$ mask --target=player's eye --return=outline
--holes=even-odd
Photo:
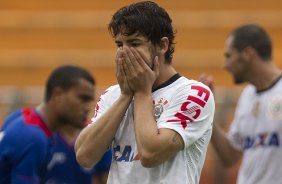
[[[117,48],[122,47],[123,47],[123,44],[120,42],[116,42],[116,44]]]
[[[92,97],[86,95],[83,95],[79,96],[81,101],[84,102],[88,102],[94,100]]]
[[[133,42],[135,43],[131,43],[130,46],[135,47],[141,46],[140,45],[140,43],[139,43]]]

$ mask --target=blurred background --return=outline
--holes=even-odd
[[[123,0],[29,0],[0,0],[0,126],[4,120],[6,115],[20,106],[36,106],[42,99],[45,82],[50,72],[57,66],[64,64],[75,64],[85,67],[92,72],[97,81],[97,97],[108,86],[116,83],[114,62],[116,47],[108,31],[107,26],[113,13],[122,6],[135,1]],[[216,113],[215,120],[227,129],[232,119],[235,105],[243,86],[235,86],[230,75],[223,68],[223,46],[228,33],[235,27],[243,23],[257,23],[263,26],[269,33],[272,38],[274,46],[273,60],[282,69],[282,0],[176,0],[172,1],[166,0],[158,0],[157,2],[169,12],[176,30],[176,50],[174,56],[173,64],[180,74],[191,79],[198,79],[202,73],[213,75],[216,82]],[[210,145],[201,179],[201,184],[234,184],[238,167],[227,169],[223,168],[213,151],[212,145]]]

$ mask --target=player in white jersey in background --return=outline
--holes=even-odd
[[[239,162],[242,156],[242,162],[237,180],[237,184],[274,184],[281,183],[282,163],[281,154],[282,156],[282,72],[272,61],[272,45],[271,40],[266,32],[259,25],[242,25],[234,30],[228,37],[225,44],[224,54],[225,58],[225,67],[233,76],[235,84],[240,84],[244,82],[249,83],[243,91],[238,102],[233,122],[227,135],[215,122],[213,131],[212,140],[215,149],[226,166],[232,166]],[[212,87],[212,81],[204,77],[201,80]]]
[[[76,141],[76,152],[79,163],[85,167],[90,167],[96,163],[108,147],[112,145],[113,159],[108,180],[108,184],[173,184],[198,184],[212,130],[212,125],[215,107],[213,94],[207,86],[197,81],[188,79],[179,75],[171,64],[174,47],[174,34],[170,17],[165,10],[153,2],[147,1],[132,4],[118,10],[113,16],[108,28],[112,35],[118,48],[116,57],[117,77],[118,84],[107,89],[97,102],[96,113],[93,119],[93,123],[84,129]]]

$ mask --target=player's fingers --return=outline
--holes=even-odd
[[[212,76],[208,76],[206,81],[208,82],[206,82],[209,87],[212,91],[213,93],[214,91],[214,78]]]
[[[122,72],[122,68],[123,70],[122,65],[122,59],[120,58],[118,58],[116,59],[117,63],[116,61],[116,66],[117,70],[116,68],[117,72],[117,76],[121,76]]]
[[[149,62],[146,58],[145,54],[142,52],[140,51],[139,53],[135,48],[131,48],[131,50],[135,57],[137,62],[138,62],[138,65],[145,69],[148,69],[148,67],[150,68],[148,65]]]
[[[124,52],[122,47],[119,47],[117,50],[115,61],[116,63],[116,73],[118,73],[118,71],[120,75],[120,68],[122,63],[122,60],[125,60],[122,58],[124,58],[123,54],[124,55],[123,51]]]
[[[205,73],[202,73],[199,78],[198,81],[199,79],[199,81],[204,83],[205,80],[207,76]]]
[[[127,73],[133,75],[135,73],[135,69],[134,64],[136,61],[134,60],[136,60],[134,56],[128,47],[126,47],[124,48],[125,58],[124,56],[125,60],[124,66],[125,68]]]
[[[152,62],[154,62],[153,66],[153,70],[156,76],[160,75],[159,74],[159,65],[158,56],[155,56],[154,61]]]

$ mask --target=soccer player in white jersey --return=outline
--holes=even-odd
[[[243,91],[238,102],[233,122],[229,131],[227,134],[215,123],[213,131],[212,140],[215,149],[226,166],[232,166],[239,162],[240,158],[243,158],[239,173],[237,180],[237,184],[274,184],[281,183],[282,163],[281,154],[282,156],[282,76],[282,72],[272,61],[272,45],[271,40],[263,28],[257,25],[242,25],[234,30],[227,38],[224,51],[225,59],[225,67],[233,76],[235,84],[239,84],[245,82],[249,83]],[[211,85],[212,80],[202,79]]]
[[[208,87],[200,82],[181,77],[171,65],[174,48],[174,33],[171,19],[166,11],[153,2],[143,1],[121,8],[113,15],[109,28],[117,46],[116,63],[118,84],[108,88],[98,101],[93,123],[83,130],[76,141],[76,158],[83,167],[90,167],[96,163],[108,147],[112,145],[113,159],[108,180],[108,184],[184,184],[198,184],[212,130],[212,125],[214,114],[214,96]]]

